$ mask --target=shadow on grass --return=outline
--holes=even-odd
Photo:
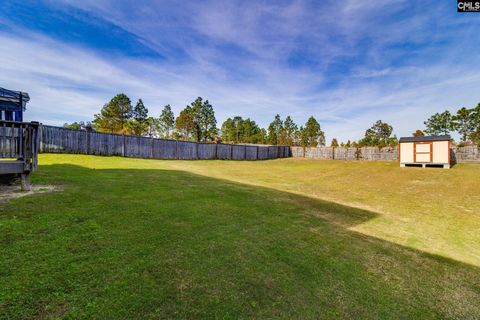
[[[480,270],[476,267],[357,233],[348,229],[376,217],[376,213],[290,193],[171,170],[93,169],[70,165],[41,166],[34,179],[37,183],[60,185],[64,191],[18,199],[0,207],[0,309],[7,318],[57,317],[86,318],[304,318],[407,318],[480,318]]]

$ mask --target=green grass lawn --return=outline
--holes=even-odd
[[[55,185],[58,191],[19,198],[0,205],[0,319],[54,318],[119,319],[197,318],[218,319],[282,318],[289,319],[437,319],[479,319],[480,313],[480,165],[457,165],[452,170],[435,169],[399,168],[397,163],[325,161],[290,159],[256,162],[212,161],[165,161],[66,155],[41,155],[39,171],[33,176],[36,185]]]

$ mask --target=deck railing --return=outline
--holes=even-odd
[[[40,139],[39,134],[39,124],[36,122],[29,122],[31,123],[24,122],[6,121],[0,120],[0,159],[15,160],[24,162],[24,171],[27,172],[36,171],[38,162],[39,143]]]

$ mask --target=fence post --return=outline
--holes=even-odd
[[[123,139],[121,140],[123,141],[122,146],[122,156],[125,157],[125,142],[126,144],[125,140],[125,136],[126,135],[122,134]]]
[[[89,134],[88,130],[85,130],[85,154],[89,155]]]
[[[215,143],[215,159],[218,160],[218,143]]]
[[[150,155],[153,160],[154,156],[154,139],[153,137],[149,138],[151,139],[151,151]]]
[[[39,139],[39,153],[40,153],[44,152],[43,143],[43,124],[40,124],[39,127],[39,133],[38,133],[40,138]]]
[[[179,159],[178,154],[178,140],[175,140],[175,159]]]
[[[260,148],[257,144],[256,148],[256,152],[257,150],[256,155],[256,160],[260,160],[259,157],[259,148]]]

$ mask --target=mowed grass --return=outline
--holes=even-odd
[[[217,319],[283,318],[288,319],[439,319],[443,318],[480,319],[480,165],[456,165],[453,170],[433,169],[399,169],[395,163],[320,161],[290,159],[256,162],[202,161],[163,161],[67,155],[41,155],[40,170],[34,177],[34,183],[57,186],[57,192],[34,195],[0,204],[0,318],[11,319],[49,318],[120,319],[196,319],[200,318]]]

